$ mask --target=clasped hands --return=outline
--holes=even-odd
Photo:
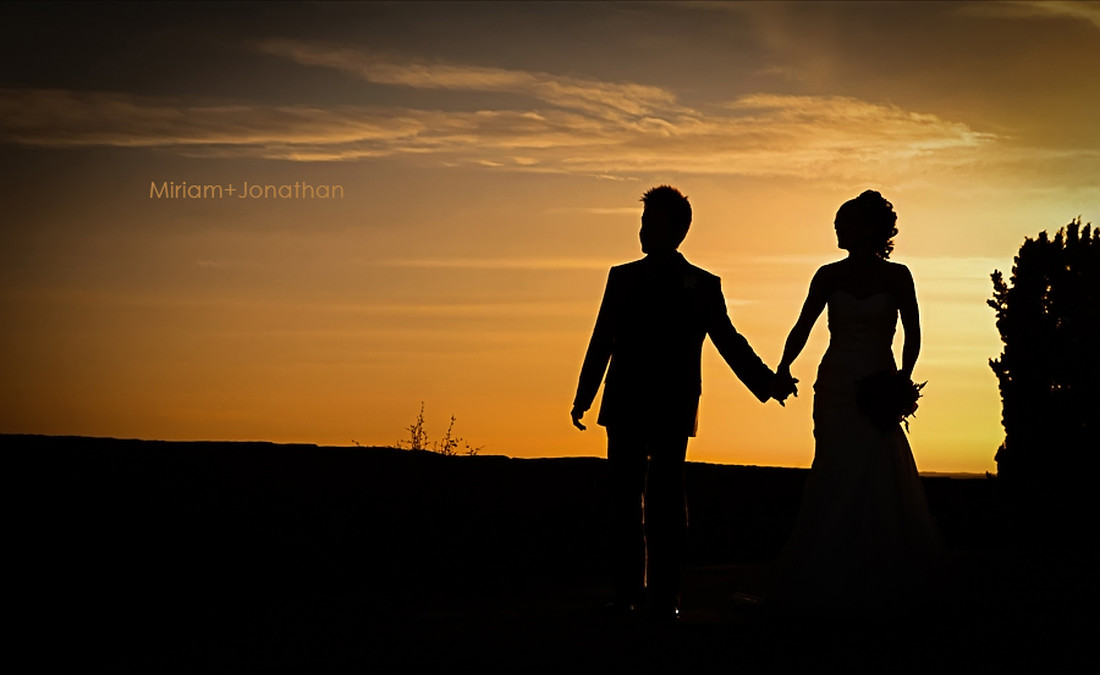
[[[778,402],[781,406],[785,406],[785,400],[792,394],[797,397],[797,386],[798,380],[791,375],[788,369],[784,368],[780,368],[773,379],[770,392],[770,397]]]

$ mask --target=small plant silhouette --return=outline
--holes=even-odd
[[[459,454],[459,447],[463,448],[463,454],[471,456],[477,455],[483,446],[475,447],[454,434],[454,426],[457,418],[451,414],[449,426],[441,439],[430,443],[425,429],[424,410],[423,400],[420,405],[420,409],[415,421],[407,427],[408,439],[397,441],[397,447],[417,451],[429,451],[448,456]]]
[[[427,434],[424,428],[424,404],[422,401],[420,405],[420,410],[414,423],[405,428],[410,433],[407,441],[398,441],[398,447],[418,451],[422,451],[427,449]]]

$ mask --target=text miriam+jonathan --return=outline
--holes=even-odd
[[[238,186],[231,183],[225,184],[194,183],[169,181],[150,181],[149,199],[343,199],[345,190],[341,184],[313,184],[299,180],[289,184],[257,184],[244,181]]]

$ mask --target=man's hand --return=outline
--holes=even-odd
[[[586,431],[586,426],[581,423],[581,420],[583,416],[585,411],[578,408],[579,407],[574,407],[571,412],[571,416],[573,425],[577,428],[582,431]]]
[[[773,378],[770,396],[778,402],[781,406],[785,406],[785,399],[792,394],[797,397],[797,379],[792,377],[789,372],[781,371]]]

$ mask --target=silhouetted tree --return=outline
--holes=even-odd
[[[999,381],[1005,438],[997,452],[998,477],[1017,505],[1034,513],[1049,513],[1051,509],[1082,506],[1084,489],[1095,487],[1098,452],[1096,417],[1100,410],[1100,230],[1094,231],[1077,218],[1050,239],[1044,230],[1036,239],[1026,238],[1014,261],[1011,282],[1006,284],[1000,271],[992,273],[993,298],[987,303],[996,310],[997,324],[1004,347],[1000,357],[989,362]]]

